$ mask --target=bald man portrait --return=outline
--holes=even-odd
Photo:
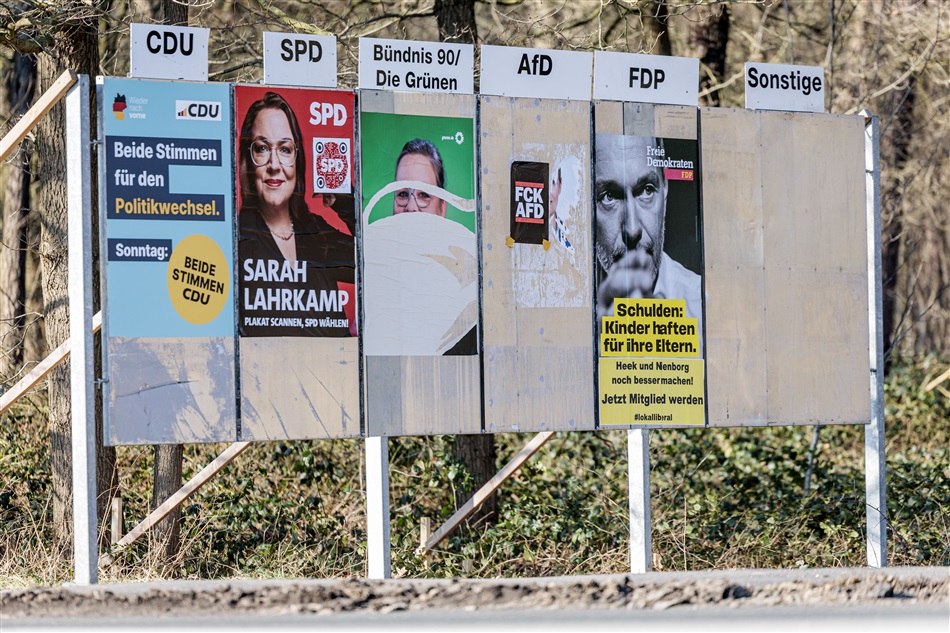
[[[649,137],[608,134],[596,134],[595,141],[594,191],[595,195],[595,272],[597,280],[597,319],[612,315],[614,298],[643,298],[686,299],[687,317],[697,318],[702,333],[702,281],[700,276],[673,259],[665,252],[667,208],[669,185],[662,167],[653,163],[662,161],[665,155],[663,140]]]

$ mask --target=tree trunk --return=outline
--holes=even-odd
[[[154,451],[153,492],[153,510],[181,488],[182,482],[183,445],[156,445]],[[180,505],[153,528],[153,542],[156,546],[156,551],[162,562],[168,562],[177,555],[180,545],[180,532],[181,512]],[[152,8],[160,9],[161,15],[156,11],[155,18],[171,25],[188,25],[188,6],[171,0],[161,0],[160,5]]]
[[[669,56],[673,55],[672,43],[670,38],[668,21],[669,15],[667,0],[651,0],[646,2],[641,14],[651,38],[650,46],[653,54]]]
[[[0,243],[0,351],[0,382],[14,383],[16,374],[24,359],[23,332],[25,325],[27,229],[30,200],[30,159],[32,155],[32,140],[25,139],[3,170],[4,181],[2,239]],[[7,112],[11,123],[16,121],[29,109],[34,96],[36,81],[36,63],[34,57],[16,52],[13,56],[12,67],[3,82]]]
[[[881,201],[882,229],[882,289],[884,368],[885,373],[889,372],[892,349],[896,342],[897,330],[900,321],[897,317],[898,304],[897,299],[899,269],[902,255],[901,248],[904,229],[901,205],[904,197],[905,183],[902,177],[882,178]],[[894,174],[901,174],[909,158],[913,127],[913,114],[916,94],[912,83],[905,91],[897,90],[890,92],[884,102],[886,110],[882,114],[882,132],[880,141],[881,155],[881,164],[889,166]]]
[[[709,7],[697,7],[695,11],[690,13],[690,19],[694,20],[688,36],[688,41],[692,56],[699,57],[701,64],[700,90],[704,91],[711,86],[721,84],[725,76],[727,47],[730,29],[730,18],[727,5]],[[714,90],[702,100],[704,105],[718,108],[721,104],[720,90]]]
[[[436,0],[433,9],[436,16],[440,35],[440,40],[453,42],[473,44],[477,42],[477,28],[476,24],[474,0]]]
[[[452,456],[454,460],[464,465],[471,478],[473,487],[461,486],[456,488],[455,498],[457,506],[461,506],[483,485],[495,474],[496,449],[493,434],[480,434],[478,435],[458,435],[454,436]],[[434,10],[439,28],[440,40],[474,44],[477,39],[477,28],[475,18],[474,0],[435,0]],[[468,526],[483,521],[494,523],[497,519],[497,497],[493,494],[468,520]]]
[[[156,508],[180,489],[182,482],[183,445],[155,445],[153,498],[152,509]],[[170,561],[179,553],[180,538],[181,506],[178,506],[153,528],[152,542],[159,561],[164,564]]]
[[[41,217],[42,224],[40,252],[47,347],[51,350],[69,338],[67,248],[67,210],[65,132],[65,106],[61,100],[42,120],[37,129],[38,178],[42,181],[35,210]],[[72,500],[69,368],[67,361],[49,373],[48,388],[54,531],[59,546],[68,546],[72,540]],[[64,25],[57,35],[55,54],[42,54],[39,60],[40,85],[46,89],[67,68],[93,77],[98,71],[98,33],[95,21]],[[98,517],[104,517],[115,491],[115,448],[102,446],[101,399],[96,398]],[[93,269],[94,311],[99,309],[99,266],[98,239],[93,239]],[[92,234],[98,235],[98,199],[93,178],[92,219]],[[94,138],[97,127],[94,94],[91,90],[90,125]],[[96,374],[101,375],[101,355],[96,354]],[[97,171],[97,161],[93,152],[92,170]],[[87,9],[84,3],[76,3],[75,9]],[[100,531],[100,543],[106,534]]]

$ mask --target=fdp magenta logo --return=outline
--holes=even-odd
[[[176,100],[176,119],[182,119],[212,121],[221,121],[221,102],[215,102]]]

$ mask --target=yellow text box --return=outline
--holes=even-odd
[[[699,359],[668,360],[661,358],[614,357],[599,359],[599,408],[601,425],[683,425],[704,426],[705,420],[704,361]]]

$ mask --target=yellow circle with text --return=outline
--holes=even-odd
[[[177,313],[188,322],[197,325],[202,325],[208,323],[217,317],[224,307],[229,293],[231,277],[226,258],[218,244],[205,235],[191,235],[180,241],[172,252],[169,262],[167,281],[170,299]]]

